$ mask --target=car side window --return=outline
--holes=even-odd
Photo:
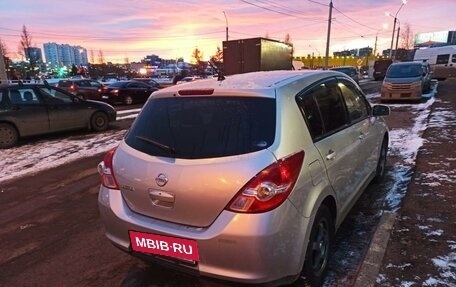
[[[89,86],[93,87],[97,87],[98,88],[102,86],[99,82],[95,81],[90,81],[89,84]]]
[[[453,54],[452,57],[452,63],[456,63],[456,54]]]
[[[338,84],[339,89],[340,89],[342,94],[348,111],[349,117],[351,122],[355,122],[368,117],[369,111],[367,103],[362,95],[353,85],[349,83],[341,80]]]
[[[23,100],[21,94],[18,90],[14,89],[10,89],[9,92],[9,98],[11,103],[14,104],[22,104]]]
[[[343,127],[348,123],[344,101],[334,79],[333,80],[320,84],[304,94],[298,97],[298,103],[300,106],[314,141],[333,133]]]
[[[337,88],[336,81],[330,81],[317,87],[317,91],[315,91],[314,98],[319,108],[323,124],[325,134],[329,134],[339,129],[347,124],[347,120],[345,107],[342,96]]]
[[[77,82],[78,86],[83,87],[89,87],[91,86],[89,82],[84,80],[82,81]]]
[[[73,103],[73,97],[70,96],[59,90],[55,89],[52,87],[42,87],[44,88],[40,88],[41,93],[43,94],[47,102],[52,104],[67,103]]]
[[[32,104],[39,104],[39,102],[38,98],[35,93],[33,89],[19,89],[20,94],[21,93],[23,101],[23,103],[28,105]]]
[[[448,54],[441,54],[443,55],[438,55],[436,60],[436,64],[447,64],[449,60],[450,55]]]

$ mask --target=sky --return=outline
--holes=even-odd
[[[100,161],[102,154],[119,143],[127,130],[109,130],[105,132],[71,136],[39,140],[6,150],[2,150],[0,154],[0,196],[11,191],[4,188],[4,184],[8,181],[51,168],[70,163],[75,160],[100,154]],[[405,109],[411,109],[413,115],[410,119],[414,122],[406,128],[390,128],[389,158],[386,178],[392,178],[385,188],[389,191],[387,196],[385,210],[397,212],[406,193],[408,185],[411,181],[418,151],[426,143],[423,134],[428,127],[439,127],[443,130],[450,130],[456,113],[454,110],[434,110],[431,114],[431,107],[434,102],[440,100],[433,97],[436,90],[433,90],[428,101],[418,104],[414,103],[408,104],[390,105],[392,111]],[[334,280],[338,282],[346,280],[343,274],[351,274],[355,264],[362,259],[364,247],[359,244],[369,244],[361,236],[357,235],[358,240],[354,242],[352,237],[339,242],[337,250],[332,256],[330,267],[324,286],[333,286]],[[452,241],[447,243],[453,252],[434,258],[429,258],[429,264],[434,265],[438,272],[431,275],[427,274],[426,286],[434,286],[438,285],[453,286],[451,282],[456,275],[456,242]],[[424,174],[424,178],[420,180],[421,184],[426,185],[444,184],[448,182],[454,182],[454,171],[444,169],[445,163],[435,162],[435,166],[443,167],[434,173]],[[442,219],[434,217],[428,218],[429,224],[418,227],[432,240],[441,235],[443,231],[432,226],[432,222]],[[360,232],[364,230],[362,226],[371,215],[362,212],[356,213],[354,230]],[[118,111],[117,120],[136,117],[140,109]],[[377,283],[382,285],[389,286],[384,283],[395,278],[386,278],[384,274],[378,274]],[[366,95],[370,101],[378,101],[380,93]],[[399,286],[412,286],[415,282],[402,282]],[[409,265],[387,266],[387,268],[405,268]],[[446,160],[454,162],[455,158],[450,158]],[[332,264],[338,268],[333,269]],[[394,157],[394,163],[391,162]]]
[[[80,45],[88,50],[90,63],[90,50],[94,51],[95,59],[101,50],[106,60],[116,63],[124,63],[126,58],[130,61],[139,61],[147,55],[155,54],[164,59],[175,59],[181,57],[190,62],[193,51],[197,48],[203,53],[203,58],[207,59],[214,54],[226,38],[226,26],[228,26],[228,36],[230,40],[258,37],[268,37],[282,42],[289,33],[295,51],[294,56],[318,55],[325,56],[328,25],[329,0],[180,0],[167,1],[125,0],[94,1],[90,0],[67,0],[63,1],[47,0],[0,0],[0,39],[6,44],[8,56],[13,59],[18,57],[18,48],[22,28],[24,24],[32,37],[32,44],[42,49],[43,43],[54,42],[61,44]],[[401,9],[402,0],[333,0],[332,24],[330,42],[330,52],[369,46],[374,48],[376,36],[378,50],[388,49],[391,44],[394,17],[385,15],[387,11],[393,15],[400,9],[397,15],[403,31],[407,23],[412,33],[430,32],[456,30],[455,0],[409,0]]]

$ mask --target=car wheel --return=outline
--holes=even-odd
[[[126,96],[124,100],[124,103],[127,105],[131,105],[133,102],[133,98],[130,96]]]
[[[105,131],[108,127],[108,118],[106,114],[102,112],[97,112],[95,113],[94,113],[91,119],[91,126],[92,130],[97,131]]]
[[[317,212],[312,228],[306,253],[306,257],[302,273],[305,277],[306,282],[312,286],[321,286],[328,264],[330,249],[332,243],[334,231],[334,226],[331,214],[328,208],[324,205],[322,205]]]
[[[377,165],[376,169],[376,173],[374,179],[375,182],[380,182],[381,180],[384,176],[386,167],[386,163],[388,147],[388,139],[385,137],[383,140],[381,147]]]
[[[18,141],[19,137],[18,133],[15,127],[9,124],[4,123],[0,123],[0,149],[4,149],[12,147],[16,145]]]

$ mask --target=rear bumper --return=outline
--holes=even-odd
[[[155,219],[135,213],[127,205],[123,199],[120,191],[101,187],[99,194],[99,208],[108,239],[116,246],[125,251],[160,264],[166,266],[192,273],[236,282],[262,284],[266,283],[279,284],[294,282],[299,275],[304,261],[307,234],[309,219],[299,215],[296,209],[289,201],[285,201],[281,206],[270,212],[262,214],[240,214],[227,211],[223,211],[211,225],[203,228],[180,225]],[[182,238],[195,239],[197,242],[200,261],[193,266],[177,260],[166,260],[166,258],[141,254],[132,251],[129,239],[129,230]]]

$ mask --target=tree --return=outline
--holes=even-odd
[[[6,45],[0,40],[0,82],[4,81],[2,80],[7,80],[7,72],[9,64],[9,60],[6,56],[7,50]]]
[[[193,59],[196,66],[196,73],[199,75],[205,75],[206,62],[203,61],[203,53],[197,48],[196,47],[192,54],[192,59]]]
[[[103,54],[102,50],[99,50],[98,55],[98,63],[100,64],[104,64],[105,62],[104,54]]]
[[[32,50],[33,46],[32,45],[32,37],[28,31],[25,25],[23,25],[20,43],[19,48],[19,54],[25,56],[25,57],[29,62],[30,69],[29,72],[29,76],[34,76],[35,72],[35,68],[37,67],[39,63],[38,62],[40,58],[40,55],[39,55]]]
[[[291,44],[291,37],[289,33],[287,33],[284,40],[285,43]]]
[[[90,63],[95,64],[95,60],[94,51],[92,50],[90,50]]]
[[[6,56],[8,53],[8,49],[5,43],[0,39],[0,48],[2,52],[3,56],[7,57]]]
[[[197,48],[196,47],[192,54],[192,59],[193,59],[195,64],[197,64],[202,61],[203,57],[203,53]]]
[[[411,31],[409,23],[405,23],[405,27],[402,32],[400,36],[401,38],[401,44],[402,48],[409,50],[414,48],[414,43],[413,32]]]
[[[210,61],[216,64],[222,63],[223,61],[223,52],[222,50],[218,45],[217,48],[216,54],[210,57]]]

